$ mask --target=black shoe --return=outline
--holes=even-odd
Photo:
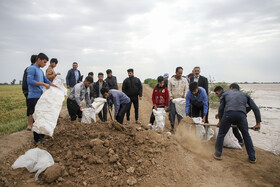
[[[221,156],[217,156],[215,152],[213,155],[213,157],[217,160],[222,160],[222,157]]]
[[[173,129],[171,129],[170,132],[172,134],[174,134],[175,133]]]
[[[249,157],[249,162],[253,164],[255,164],[257,160],[258,159],[251,160]]]

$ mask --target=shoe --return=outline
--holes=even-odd
[[[31,131],[33,129],[29,128],[26,128],[27,131]]]
[[[222,160],[222,157],[221,156],[217,156],[215,152],[213,155],[213,157],[217,160]]]
[[[173,129],[172,128],[169,132],[172,134],[174,134],[175,133]]]
[[[153,125],[151,123],[146,126],[151,127],[153,126]]]
[[[129,121],[127,121],[126,120],[125,125],[128,125],[129,123]]]
[[[142,123],[138,120],[137,119],[136,124],[140,124],[139,125]]]
[[[249,162],[253,164],[255,164],[257,160],[258,159],[251,160],[249,157]]]

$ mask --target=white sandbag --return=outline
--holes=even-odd
[[[153,109],[153,113],[155,117],[155,119],[156,125],[153,125],[153,130],[161,129],[163,132],[165,123],[166,111],[165,112],[164,108],[157,108],[157,110]]]
[[[202,118],[200,117],[194,117],[192,118],[194,122],[194,123],[199,124],[205,124],[202,122]]]
[[[13,169],[21,168],[25,168],[24,167],[30,172],[37,172],[35,175],[35,181],[39,180],[38,179],[39,174],[41,173],[47,168],[55,164],[52,156],[46,151],[39,148],[29,149],[24,155],[22,155],[16,160],[12,166]]]
[[[185,107],[186,103],[186,99],[184,98],[175,98],[177,99],[173,99],[172,101],[175,105],[176,111],[179,115],[183,117],[183,118],[186,117]]]
[[[95,98],[93,103],[92,104],[93,108],[94,106],[95,112],[97,114],[102,110],[104,105],[107,101],[105,98],[97,97],[99,98]]]
[[[34,131],[40,134],[44,134],[47,135],[52,136],[55,128],[57,124],[57,122],[62,106],[64,100],[67,93],[67,89],[63,86],[64,81],[63,79],[57,76],[54,80],[53,82],[58,88],[52,86],[48,89],[45,90],[38,101],[35,107],[35,111],[33,115],[34,121],[35,121],[33,125],[32,131]]]
[[[82,111],[82,118],[81,122],[84,123],[89,123],[87,124],[91,123],[91,119],[95,120],[93,121],[96,122],[96,114],[94,109],[92,108],[84,108]]]
[[[237,149],[242,149],[242,148],[237,139],[234,135],[232,131],[232,129],[231,127],[224,138],[224,141],[223,146],[225,147]],[[219,128],[216,128],[216,138],[217,138],[219,130]]]

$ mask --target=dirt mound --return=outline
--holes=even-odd
[[[130,125],[125,127],[117,123],[113,122],[104,123],[100,122],[95,124],[85,124],[79,123],[61,126],[57,130],[53,138],[39,146],[39,148],[47,150],[53,157],[56,164],[54,168],[50,168],[44,172],[40,178],[39,184],[56,182],[53,184],[62,185],[86,185],[107,186],[134,185],[145,178],[150,172],[154,170],[153,165],[161,160],[160,158],[163,151],[165,151],[169,145],[167,135],[162,135],[150,130],[144,126],[140,126]],[[12,185],[14,182],[8,182],[4,185]],[[62,176],[59,175],[62,171]]]
[[[38,181],[34,182],[34,173],[29,173],[25,168],[13,170],[11,166],[17,158],[28,150],[35,147],[32,142],[32,133],[24,131],[0,138],[2,143],[0,147],[0,186],[123,186],[279,186],[280,182],[279,174],[280,166],[280,157],[260,149],[256,148],[257,164],[249,164],[246,150],[224,149],[223,154],[223,160],[217,161],[213,159],[214,146],[215,138],[206,143],[195,136],[195,132],[189,130],[189,126],[192,122],[189,118],[184,118],[179,125],[175,125],[175,134],[170,136],[165,133],[171,127],[167,117],[166,121],[165,132],[154,132],[144,125],[135,125],[133,108],[131,112],[131,125],[125,126],[113,122],[103,123],[83,124],[79,123],[71,124],[65,106],[62,115],[61,124],[56,127],[54,136],[39,146],[39,148],[46,150],[53,156],[56,164],[41,174]],[[143,124],[148,124],[152,108],[151,97],[152,89],[144,84],[144,95],[140,107],[140,119]]]

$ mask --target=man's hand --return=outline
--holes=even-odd
[[[253,128],[254,131],[259,131],[261,127],[261,124],[260,123],[256,123],[256,124]]]
[[[139,100],[142,100],[142,97],[139,97]]]
[[[56,73],[56,77],[58,75],[62,75],[60,73]]]
[[[206,115],[205,115],[202,120],[203,123],[207,122],[206,121]]]
[[[95,109],[93,106],[90,106],[90,108]]]
[[[58,88],[55,84],[52,83],[50,86],[52,86]]]
[[[217,127],[220,127],[220,120],[217,124]]]
[[[217,113],[215,116],[215,119],[219,119],[219,115]]]
[[[157,106],[155,104],[154,108],[157,112]]]
[[[67,86],[68,90],[70,87],[68,84]]]
[[[51,88],[50,87],[50,85],[45,83],[44,85],[46,88],[47,89]]]
[[[164,109],[167,113],[167,106],[165,106]]]
[[[80,107],[80,111],[84,110],[83,109],[83,107]]]

